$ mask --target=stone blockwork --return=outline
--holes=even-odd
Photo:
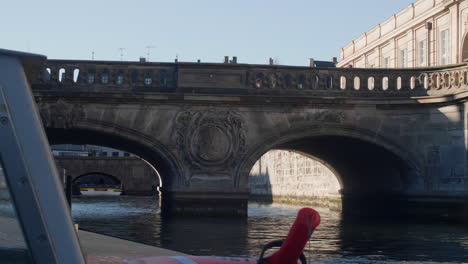
[[[263,155],[255,164],[250,173],[249,181],[250,193],[256,198],[288,201],[295,202],[304,202],[321,205],[331,200],[336,201],[341,197],[340,192],[341,187],[337,178],[329,168],[320,161],[293,151],[276,150],[272,150]]]
[[[463,203],[468,196],[467,159],[467,130],[468,66],[456,65],[444,68],[382,70],[374,69],[327,69],[283,66],[218,64],[102,62],[84,61],[49,61],[46,66],[50,72],[41,69],[28,75],[49,140],[53,144],[92,144],[110,147],[132,153],[145,159],[159,171],[163,180],[163,212],[171,213],[246,214],[249,194],[249,175],[254,165],[263,154],[273,149],[290,150],[308,154],[325,162],[338,175],[342,188],[343,201],[351,199],[358,208],[371,201],[377,208],[387,208],[392,199],[405,202],[414,201],[426,205],[436,201]]]
[[[119,179],[123,186],[125,194],[145,195],[149,195],[153,194],[155,186],[159,185],[159,178],[156,173],[147,163],[136,157],[55,157],[55,161],[60,174],[62,174],[64,168],[66,171],[66,175],[70,175],[73,179],[91,173],[101,173],[113,176]]]

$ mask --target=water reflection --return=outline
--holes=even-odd
[[[83,197],[74,199],[73,208],[73,216],[82,228],[93,231],[192,254],[203,255],[258,256],[262,247],[268,242],[285,237],[300,207],[285,205],[265,205],[253,203],[249,204],[249,218],[244,220],[223,218],[182,218],[160,219],[158,202],[155,198],[143,197],[124,197],[98,198]],[[440,222],[422,223],[405,219],[398,221],[357,221],[350,219],[343,220],[339,212],[319,208],[322,218],[322,222],[305,251],[307,257],[312,260],[339,263],[396,263],[409,261],[459,263],[468,259],[468,230],[466,226]]]

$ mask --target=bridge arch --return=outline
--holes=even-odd
[[[415,194],[423,190],[425,181],[422,177],[421,170],[422,159],[388,138],[370,131],[346,125],[333,125],[315,124],[317,125],[301,126],[272,136],[253,147],[241,164],[238,173],[237,185],[240,189],[248,185],[249,172],[257,160],[265,153],[272,149],[290,150],[309,155],[324,162],[328,168],[332,168],[342,187],[342,196],[365,196],[398,194],[399,197]]]
[[[71,144],[82,145],[86,144],[102,146],[122,150],[135,155],[139,157],[151,165],[157,171],[161,178],[163,190],[170,190],[173,186],[184,182],[182,179],[180,166],[177,160],[166,146],[154,139],[133,130],[113,124],[109,124],[100,122],[83,121],[75,122],[72,127],[63,127],[45,126],[47,136],[51,145],[60,144]]]
[[[88,172],[86,173],[78,176],[73,179],[73,184],[77,184],[81,182],[85,183],[95,179],[90,179],[93,178],[99,178],[99,180],[103,179],[103,184],[110,184],[117,185],[121,184],[121,180],[117,177],[106,173],[100,172]]]

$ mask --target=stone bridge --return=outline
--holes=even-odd
[[[156,63],[50,60],[44,67],[28,74],[50,144],[95,144],[123,150],[138,155],[153,165],[162,177],[163,191],[162,212],[170,214],[212,214],[245,215],[247,210],[249,172],[257,160],[270,149],[284,149],[305,153],[322,161],[335,172],[342,186],[343,208],[357,212],[373,212],[377,209],[397,208],[401,211],[415,212],[422,207],[439,206],[444,209],[454,207],[459,214],[468,192],[467,163],[466,99],[468,88],[468,65],[455,65],[442,68],[410,69],[368,69],[318,68],[265,65],[192,63]]]
[[[72,176],[73,180],[88,174],[93,173],[108,175],[115,177],[122,183],[125,193],[125,194],[144,195],[154,194],[153,185],[158,185],[159,181],[159,178],[156,172],[144,161],[136,157],[74,157],[54,157],[58,171],[66,170],[66,174]]]

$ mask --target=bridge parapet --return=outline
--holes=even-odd
[[[468,65],[455,65],[437,68],[401,69],[316,68],[304,67],[268,65],[230,64],[200,63],[149,63],[127,62],[50,60],[45,66],[37,72],[28,74],[34,90],[84,91],[93,92],[142,92],[175,93],[260,95],[358,97],[399,97],[403,98],[433,95],[452,95],[468,89]]]

